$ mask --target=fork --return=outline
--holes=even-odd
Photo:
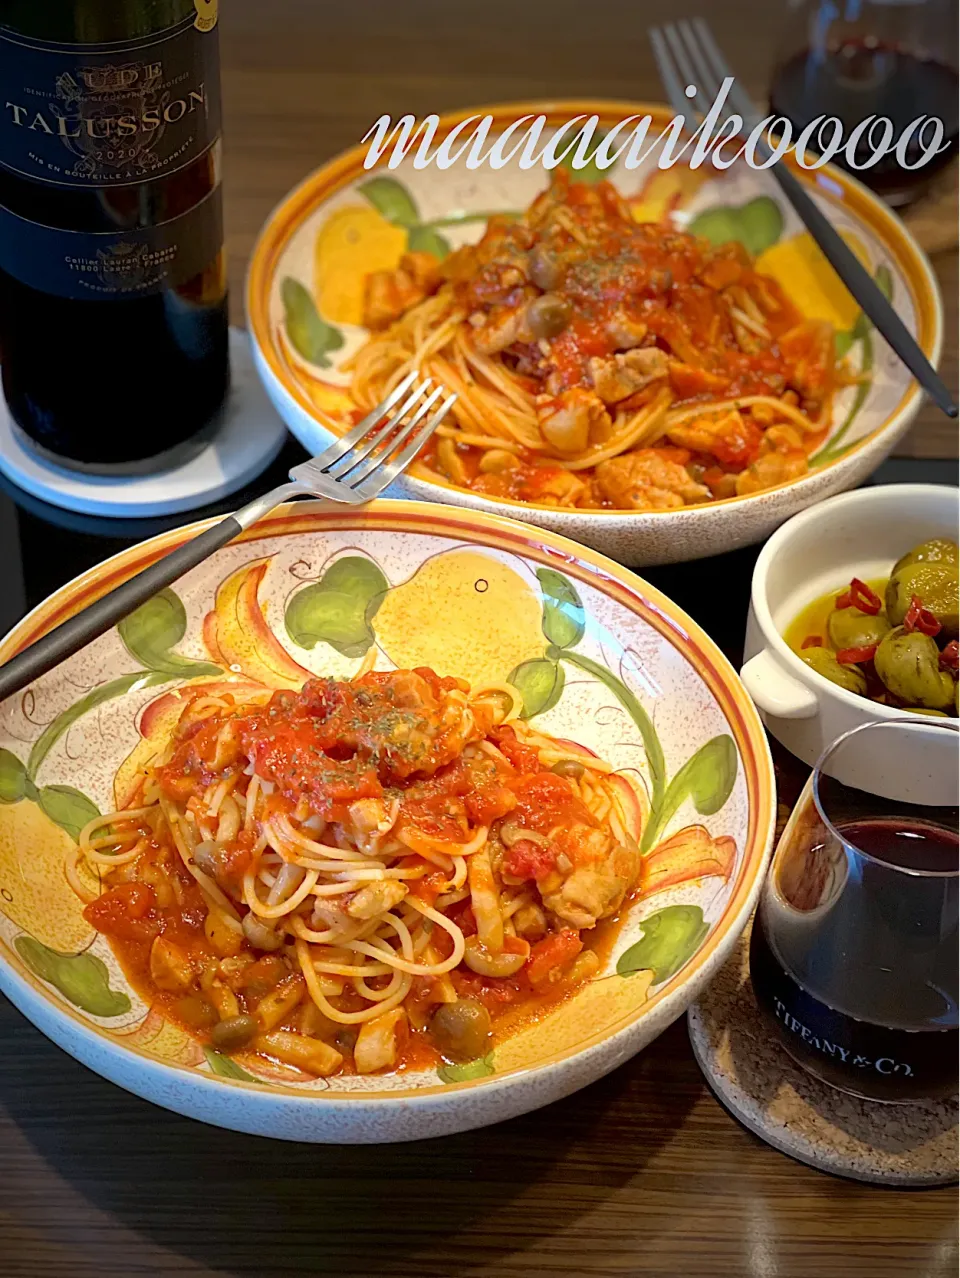
[[[413,371],[390,394],[345,435],[337,439],[323,453],[289,470],[290,482],[275,488],[181,545],[105,595],[0,666],[0,703],[106,632],[163,588],[168,586],[288,499],[312,495],[334,503],[358,506],[375,498],[406,468],[433,433],[458,396]]]
[[[949,417],[957,417],[959,411],[949,391],[874,280],[870,276],[795,175],[781,161],[772,166],[773,176],[847,289],[896,354],[935,403]],[[728,87],[730,103],[743,120],[747,133],[761,124],[761,118],[749,96],[738,85],[705,20],[698,18],[650,28],[649,34],[661,79],[673,109],[684,118],[692,133],[698,124],[685,89],[689,86],[695,89],[692,102],[703,117],[722,88]],[[772,153],[764,140],[757,147],[767,158]]]

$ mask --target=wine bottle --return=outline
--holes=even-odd
[[[222,402],[229,378],[226,277],[222,230],[220,113],[217,0],[0,0],[0,365],[4,393],[15,424],[32,445],[66,466],[100,472],[157,469],[206,426]]]

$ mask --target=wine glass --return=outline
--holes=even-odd
[[[754,924],[750,955],[752,984],[762,1012],[788,1053],[806,1070],[835,1087],[874,1100],[905,1102],[947,1096],[956,1092],[958,1037],[958,884],[960,880],[958,829],[958,784],[960,741],[956,720],[919,718],[867,723],[845,734],[824,752],[797,803],[777,847]]]
[[[956,153],[958,129],[957,16],[955,0],[792,0],[770,92],[770,110],[789,119],[798,132],[818,115],[835,116],[843,123],[845,136],[870,114],[891,119],[896,139],[921,114],[943,121],[945,149],[926,165],[910,168],[921,156],[916,136],[906,150],[907,168],[890,152],[871,168],[858,169],[871,152],[867,137],[856,147],[854,174],[895,207],[913,200]],[[842,151],[833,158],[837,164],[846,164]]]

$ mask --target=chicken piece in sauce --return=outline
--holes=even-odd
[[[734,409],[724,413],[697,417],[670,427],[666,433],[667,439],[676,446],[712,456],[722,465],[742,469],[756,459],[761,450],[763,434],[754,421]]]
[[[559,852],[555,874],[559,881],[555,883],[553,874],[539,885],[544,908],[560,921],[578,929],[591,928],[600,920],[613,914],[620,906],[628,889],[636,881],[640,867],[640,854],[635,845],[629,847],[619,843],[608,832],[581,824],[560,832],[554,839]]]
[[[610,831],[602,828],[565,780],[551,773],[540,773],[515,784],[517,806],[500,830],[499,838],[509,845],[506,851],[493,859],[500,873],[512,882],[534,878],[550,927],[592,928],[596,922],[615,913],[640,871],[640,853],[635,844],[620,844]],[[539,921],[532,915],[531,923],[538,927]]]
[[[648,448],[622,454],[600,463],[596,468],[595,479],[601,496],[616,508],[627,510],[668,510],[711,499],[710,489],[695,481],[682,463],[665,455],[671,450]]]
[[[594,392],[575,386],[555,397],[539,396],[537,400],[538,425],[545,441],[558,453],[567,454],[581,452],[590,446],[602,443],[611,433],[612,421],[604,404]]]
[[[595,357],[589,360],[590,373],[596,393],[604,403],[610,405],[626,399],[655,381],[666,377],[668,370],[668,356],[656,347],[635,349],[605,358]]]
[[[387,328],[410,308],[435,292],[442,281],[439,262],[432,254],[424,252],[412,252],[404,255],[395,270],[372,272],[367,278],[364,301],[363,324],[374,331]]]
[[[794,426],[779,424],[769,428],[764,436],[759,456],[736,477],[736,492],[738,496],[747,496],[800,477],[808,471],[809,465],[801,434]]]

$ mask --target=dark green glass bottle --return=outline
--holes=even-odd
[[[33,445],[65,464],[100,471],[141,469],[202,431],[222,403],[229,380],[226,277],[222,235],[219,70],[216,0],[0,0],[0,367],[7,404],[19,429]]]

